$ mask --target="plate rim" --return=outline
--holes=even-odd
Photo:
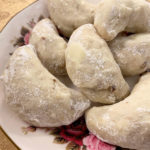
[[[29,7],[33,5],[39,1],[41,0],[36,0],[24,8],[13,15],[9,20],[8,22],[7,20],[7,22],[2,28],[0,31],[0,35],[1,34],[9,23],[20,13]]]

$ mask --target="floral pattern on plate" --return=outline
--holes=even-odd
[[[54,136],[54,140],[53,143],[58,144],[67,144],[66,149],[67,150],[116,150],[116,147],[103,142],[100,140],[94,135],[90,133],[89,132],[86,126],[85,120],[84,117],[82,117],[70,125],[66,126],[63,126],[55,128],[44,128],[42,129],[46,131],[44,132],[48,132],[49,134]],[[29,132],[34,132],[36,131],[36,127],[30,126],[31,127],[23,128],[22,127],[24,134],[26,134]]]

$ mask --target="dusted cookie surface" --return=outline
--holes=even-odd
[[[66,57],[66,66],[68,74],[70,78],[77,87],[91,100],[95,102],[101,102],[99,103],[109,104],[114,103],[122,99],[127,95],[129,91],[129,87],[127,83],[125,81],[122,75],[119,67],[115,61],[106,42],[97,34],[95,29],[93,25],[91,24],[87,24],[78,28],[72,35],[68,43],[68,44],[65,55]]]
[[[114,39],[118,34],[119,33],[123,31],[126,31],[134,33],[145,32],[150,32],[150,21],[149,23],[150,17],[150,3],[145,0],[103,0],[98,4],[95,15],[94,24],[98,32],[102,37],[104,39],[107,41],[110,41]]]
[[[99,107],[95,107],[89,110],[86,114],[86,121],[88,129],[94,134],[101,139],[106,142],[111,144],[120,146],[125,148],[141,150],[149,150],[150,148],[150,73],[146,73],[148,74],[142,76],[139,82],[135,87],[132,92],[130,96],[125,99],[125,100],[113,105],[109,106]]]
[[[64,85],[45,69],[36,55],[34,51],[34,47],[30,45],[24,46],[19,48],[15,51],[8,64],[4,72],[3,77],[3,81],[5,89],[6,101],[9,106],[25,121],[34,126],[41,127],[55,127],[64,125],[68,125],[83,115],[84,111],[90,106],[90,102],[82,95],[78,92],[74,90],[68,88]]]
[[[48,0],[48,4],[50,16],[51,18],[57,26],[59,30],[64,36],[69,37],[75,29],[84,24],[89,23],[93,23],[94,17],[94,5],[93,5],[86,0]]]
[[[132,6],[131,4],[132,10],[132,11],[128,25],[125,30],[129,32],[135,33],[150,32],[150,2],[149,2],[146,0],[131,0],[132,2]]]
[[[149,69],[150,69],[150,33],[138,33],[140,34],[136,34],[128,36],[124,35],[121,35],[114,39],[113,41],[109,42],[109,46],[112,51],[113,54],[115,59],[119,65],[121,69],[123,74],[127,76],[132,76],[140,74]]]
[[[43,64],[52,74],[57,75],[62,75],[66,74],[65,63],[65,50],[67,46],[67,44],[65,40],[61,37],[60,37],[56,28],[50,19],[43,19],[43,20],[36,24],[31,33],[30,39],[29,43],[34,45],[35,47],[39,58]]]
[[[101,37],[107,41],[110,41],[114,39],[120,32],[125,30],[125,29],[128,24],[132,10],[128,5],[129,5],[128,2],[130,0],[102,0],[97,7],[94,22],[95,28],[96,28],[98,32],[101,36]]]

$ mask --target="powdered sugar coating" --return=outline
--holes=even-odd
[[[130,18],[130,19],[127,26],[125,30],[126,31],[134,33],[139,33],[150,32],[150,2],[146,0],[135,0],[137,1],[132,0],[132,4],[129,6],[132,8],[132,12]]]
[[[86,0],[48,0],[48,2],[49,12],[52,19],[57,26],[59,30],[64,36],[69,37],[75,29],[84,24],[89,23],[93,23],[94,15],[94,10],[96,6]]]
[[[94,19],[94,25],[96,28],[98,32],[101,36],[101,37],[107,41],[110,41],[116,37],[119,32],[124,31],[129,21],[131,13],[132,13],[132,9],[129,7],[128,6],[128,0],[104,0],[100,2],[97,7]]]
[[[115,59],[119,65],[121,69],[123,74],[127,76],[132,76],[140,74],[144,72],[149,69],[150,69],[150,34],[148,33],[138,33],[140,34],[136,34],[128,36],[124,35],[120,35],[115,39],[113,41],[109,42],[109,46],[112,51],[113,54]]]
[[[97,34],[95,29],[93,25],[91,24],[87,24],[78,28],[72,35],[68,43],[68,45],[66,51],[66,66],[68,74],[71,79],[76,86],[80,88],[81,91],[93,101],[104,103],[114,103],[119,100],[120,100],[128,94],[128,92],[129,88],[122,75],[120,70],[113,57],[105,41]]]
[[[63,125],[67,125],[79,118],[90,105],[90,102],[83,96],[78,92],[74,90],[68,88],[64,85],[45,69],[40,62],[35,53],[33,46],[29,45],[25,46],[19,48],[15,51],[8,64],[4,72],[3,77],[3,81],[5,88],[5,93],[7,98],[6,100],[8,104],[20,117],[22,119],[32,125],[40,127],[55,127]]]
[[[119,146],[125,148],[141,150],[149,150],[150,144],[149,138],[150,126],[150,102],[149,98],[150,82],[150,73],[146,73],[148,74],[142,76],[139,82],[135,87],[132,92],[130,96],[125,99],[125,100],[113,105],[109,106],[98,107],[94,107],[88,111],[87,110],[86,117],[86,121],[88,129],[94,134],[101,139],[111,144]]]
[[[110,41],[114,39],[118,34],[119,33],[123,31],[127,31],[133,33],[137,33],[150,32],[150,3],[145,0],[104,0],[100,2],[97,7],[96,12],[94,19],[94,24],[98,32],[102,37],[104,39],[107,41]]]
[[[34,45],[36,49],[38,56],[42,63],[52,74],[57,75],[64,75],[66,74],[65,63],[65,50],[67,46],[67,42],[61,37],[60,37],[56,28],[52,21],[49,19],[47,18],[40,21],[40,22],[36,24],[31,33],[29,43]]]

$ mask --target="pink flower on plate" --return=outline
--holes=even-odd
[[[29,40],[30,36],[31,33],[29,32],[25,34],[24,39],[24,43],[25,45],[29,44]]]
[[[103,142],[97,138],[97,137],[92,134],[90,134],[90,135],[86,137],[83,139],[83,143],[87,148],[87,150],[116,150],[116,147]]]
[[[74,142],[75,143],[80,146],[84,145],[83,144],[83,138],[85,138],[88,134],[89,136],[89,132],[86,126],[84,117],[82,117],[70,125],[66,126],[64,126],[60,127],[60,136],[64,138],[65,140]]]

